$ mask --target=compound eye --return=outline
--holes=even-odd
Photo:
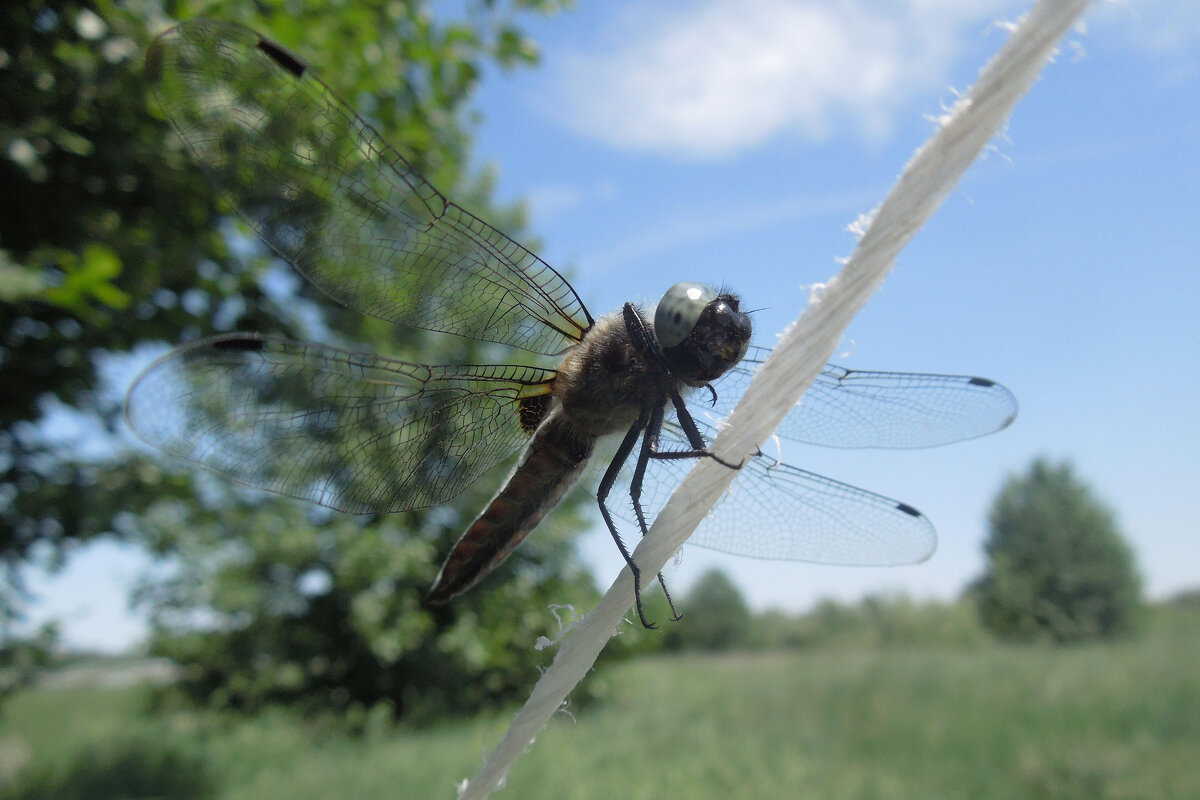
[[[656,307],[654,319],[654,330],[656,338],[664,349],[676,346],[685,340],[693,330],[704,308],[718,296],[712,288],[696,283],[682,282],[674,285],[666,292]]]

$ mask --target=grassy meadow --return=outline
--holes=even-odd
[[[1200,610],[1159,609],[1140,638],[1115,644],[1061,648],[1021,646],[851,647],[751,654],[653,656],[621,663],[590,675],[602,699],[556,718],[514,768],[501,798],[667,798],[990,798],[1079,800],[1200,797]],[[11,701],[0,716],[0,800],[157,797],[244,800],[359,798],[454,798],[456,782],[473,774],[486,750],[502,736],[511,712],[417,730],[378,724],[357,738],[307,725],[280,711],[241,721],[193,711],[151,716],[142,713],[148,690],[77,688],[26,692]]]

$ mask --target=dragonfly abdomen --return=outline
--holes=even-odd
[[[427,597],[428,603],[443,604],[466,591],[502,562],[556,504],[581,474],[593,449],[594,441],[579,439],[560,411],[552,413],[535,432],[512,473],[498,492],[460,538],[446,559]]]

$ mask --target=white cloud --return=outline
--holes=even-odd
[[[742,0],[692,0],[665,5],[641,6],[624,10],[602,34],[602,43],[590,51],[571,53],[563,61],[557,112],[564,122],[582,133],[618,147],[703,159],[726,157],[758,145],[786,130],[817,142],[846,133],[869,142],[889,135],[897,112],[913,99],[948,90],[947,75],[968,42],[981,38],[991,20],[1025,6],[1012,0],[910,0],[904,3],[881,0]]]

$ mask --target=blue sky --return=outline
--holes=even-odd
[[[1154,598],[1200,585],[1199,337],[1200,271],[1200,5],[1193,0],[1131,0],[1096,5],[1016,111],[1006,131],[901,256],[891,277],[847,332],[837,362],[853,368],[979,374],[1006,383],[1022,405],[1016,424],[997,435],[949,447],[905,452],[790,450],[791,463],[903,500],[927,513],[939,530],[940,550],[925,564],[900,569],[845,568],[751,561],[688,547],[668,576],[679,592],[710,565],[725,568],[755,606],[803,610],[823,596],[852,600],[870,592],[904,591],[918,598],[951,598],[982,571],[986,508],[1005,477],[1041,455],[1068,460],[1116,514]],[[633,299],[651,305],[675,281],[694,280],[733,287],[756,312],[757,343],[767,345],[804,306],[808,285],[826,280],[855,243],[845,226],[878,203],[941,112],[1006,38],[995,22],[1016,19],[1031,3],[990,0],[680,2],[665,4],[582,1],[576,11],[525,25],[542,48],[538,70],[488,74],[478,97],[477,163],[495,166],[501,199],[527,198],[541,256],[568,274],[594,315]],[[140,561],[123,548],[103,544],[81,554],[61,577],[34,581],[45,597],[38,613],[64,616],[70,642],[111,647],[136,638],[139,623],[124,612],[123,594]],[[583,546],[604,587],[622,564],[605,531],[592,531]]]

